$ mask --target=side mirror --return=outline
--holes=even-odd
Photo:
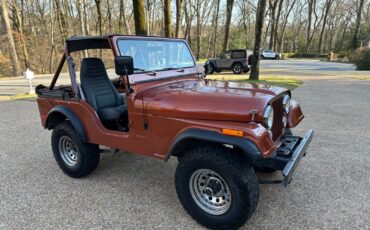
[[[129,75],[134,73],[134,69],[133,58],[130,56],[118,56],[116,57],[115,58],[115,71],[117,75]]]

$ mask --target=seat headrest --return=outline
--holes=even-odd
[[[80,76],[85,78],[94,77],[97,72],[101,72],[99,73],[104,74],[106,73],[105,66],[103,62],[100,58],[83,58],[81,63],[80,72]]]

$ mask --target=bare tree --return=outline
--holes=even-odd
[[[28,55],[28,51],[24,35],[23,30],[23,24],[22,19],[19,8],[18,3],[16,0],[13,0],[12,5],[13,5],[14,15],[13,15],[15,23],[15,26],[19,34],[20,40],[20,45],[22,50],[24,61],[25,66],[26,68],[30,68],[30,65]]]
[[[125,28],[125,33],[129,35],[130,33],[131,35],[131,33],[127,18],[126,13],[125,0],[120,0],[120,8],[119,25],[119,30],[121,33],[122,24],[122,22]]]
[[[223,51],[227,50],[228,48],[229,43],[230,25],[231,21],[232,13],[233,8],[234,0],[227,0],[226,15],[226,19],[224,35],[223,46]]]
[[[135,25],[135,31],[136,35],[141,35],[145,36],[147,35],[146,20],[144,4],[144,0],[133,0],[133,6]]]
[[[253,49],[252,63],[250,75],[249,79],[254,80],[258,80],[259,78],[259,69],[260,49],[263,27],[265,15],[266,5],[266,0],[259,0],[258,5],[256,19],[255,34],[254,51]]]
[[[57,14],[57,18],[59,26],[58,26],[60,31],[62,42],[63,43],[67,40],[68,36],[68,28],[67,23],[65,17],[64,11],[61,6],[60,1],[56,0],[54,0],[55,10]]]
[[[325,9],[323,20],[323,23],[320,35],[318,46],[318,54],[320,54],[322,50],[322,45],[323,35],[326,28],[327,18],[331,7],[334,0],[326,0],[324,7]]]
[[[9,20],[8,8],[7,3],[9,1],[5,0],[1,0],[1,15],[4,26],[6,33],[7,40],[9,47],[9,51],[13,69],[13,76],[17,76],[20,74],[20,70],[18,58],[14,41],[12,31]]]

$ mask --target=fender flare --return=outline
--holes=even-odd
[[[167,159],[168,160],[171,156],[176,155],[179,151],[179,147],[181,148],[183,144],[196,140],[213,143],[232,145],[235,149],[235,147],[239,149],[250,164],[261,158],[260,150],[257,147],[253,141],[249,139],[230,136],[224,135],[220,133],[214,131],[192,128],[184,131],[177,136],[172,143],[170,149]]]
[[[45,123],[45,128],[49,129],[50,130],[54,128],[56,124],[53,120],[54,118],[59,119],[61,114],[64,118],[63,120],[69,120],[77,134],[80,139],[81,140],[85,142],[87,141],[87,136],[84,128],[80,119],[79,118],[73,111],[62,105],[58,105],[51,109],[47,115],[47,117]]]

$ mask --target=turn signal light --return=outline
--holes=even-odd
[[[244,134],[244,132],[239,130],[227,129],[222,129],[222,133],[226,135],[237,136],[242,137]]]

